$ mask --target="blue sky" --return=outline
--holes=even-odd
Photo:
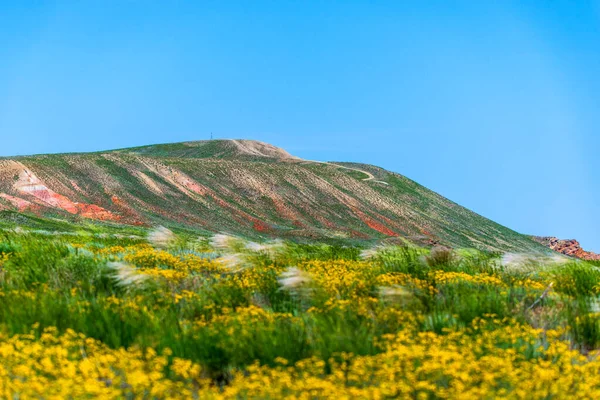
[[[0,155],[99,150],[145,144],[210,138],[211,130],[219,138],[249,138],[268,141],[304,158],[372,163],[400,173],[479,213],[521,232],[578,239],[587,247],[600,252],[600,161],[600,1],[357,1],[234,1],[164,2],[107,0],[94,2],[1,2],[0,12]]]

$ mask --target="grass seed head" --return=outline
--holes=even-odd
[[[134,267],[128,264],[121,262],[112,262],[108,264],[109,268],[115,272],[114,276],[120,286],[127,287],[137,286],[141,285],[150,278],[146,275],[141,273]]]
[[[226,268],[232,272],[236,272],[242,270],[246,266],[246,261],[243,256],[244,255],[238,254],[228,254],[223,256],[216,259],[222,266]]]
[[[175,236],[173,232],[167,228],[163,226],[159,226],[153,230],[148,234],[148,239],[150,243],[156,247],[161,248],[166,248],[175,240]]]
[[[313,281],[309,274],[301,270],[296,267],[288,267],[280,276],[278,279],[278,283],[280,284],[282,290],[293,291],[299,289],[308,285]]]
[[[222,251],[227,252],[231,252],[236,251],[236,248],[239,247],[240,239],[230,235],[224,234],[215,234],[211,239],[209,244],[213,249]]]
[[[380,249],[377,247],[373,247],[375,248],[371,248],[362,250],[359,256],[361,260],[368,260],[372,259],[378,255]]]

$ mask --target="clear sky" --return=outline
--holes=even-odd
[[[579,239],[588,249],[600,251],[600,124],[600,1],[338,1],[127,1],[53,1],[0,2],[0,155],[96,150],[175,141],[215,138],[248,138],[268,141],[304,158],[372,163],[400,173],[479,213],[521,232]]]

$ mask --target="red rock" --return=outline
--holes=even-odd
[[[80,215],[85,218],[96,219],[105,221],[107,220],[118,221],[122,218],[97,205],[81,203],[75,202],[65,196],[55,192],[47,187],[33,172],[27,169],[23,169],[20,174],[14,186],[17,191],[24,195],[31,196],[39,201],[45,206],[64,210],[71,214]],[[7,195],[2,196],[12,203],[21,211],[31,208],[32,203],[22,199]]]
[[[572,239],[564,240],[553,237],[541,237],[533,236],[532,238],[539,243],[545,245],[553,250],[566,255],[569,256],[586,260],[600,260],[600,255],[592,252],[585,251],[577,240]]]

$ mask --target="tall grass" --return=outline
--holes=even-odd
[[[180,280],[151,278],[151,284],[125,289],[116,280],[108,262],[124,260],[126,252],[107,253],[102,251],[116,245],[112,237],[95,238],[9,234],[1,240],[0,330],[10,334],[29,332],[33,325],[38,335],[46,327],[55,326],[61,331],[71,329],[97,339],[114,348],[138,346],[171,351],[172,355],[201,363],[216,381],[226,383],[232,370],[242,369],[255,362],[273,366],[280,357],[292,362],[312,357],[327,360],[339,358],[340,354],[373,355],[383,351],[381,338],[412,325],[418,331],[443,334],[465,328],[479,319],[488,319],[564,327],[574,346],[587,352],[600,347],[600,328],[594,309],[600,278],[598,267],[591,263],[575,262],[549,269],[540,264],[539,271],[507,269],[502,266],[500,255],[471,250],[427,249],[405,246],[379,248],[365,255],[362,248],[285,243],[272,252],[261,246],[236,243],[229,248],[209,248],[207,244],[170,237],[159,244],[165,249],[148,250],[150,255],[169,254],[182,259],[190,255],[206,254],[208,260],[229,252],[242,255],[245,263],[242,269],[213,272],[193,271]],[[307,290],[299,294],[282,287],[282,274],[289,268],[317,262],[348,266],[347,274],[331,276],[344,290],[316,276],[307,283]],[[549,282],[555,282],[556,291],[531,309]],[[401,281],[382,291],[383,278]],[[158,271],[174,269],[173,265],[159,264]],[[125,245],[139,245],[139,240],[133,239]],[[381,293],[401,295],[380,298]]]

